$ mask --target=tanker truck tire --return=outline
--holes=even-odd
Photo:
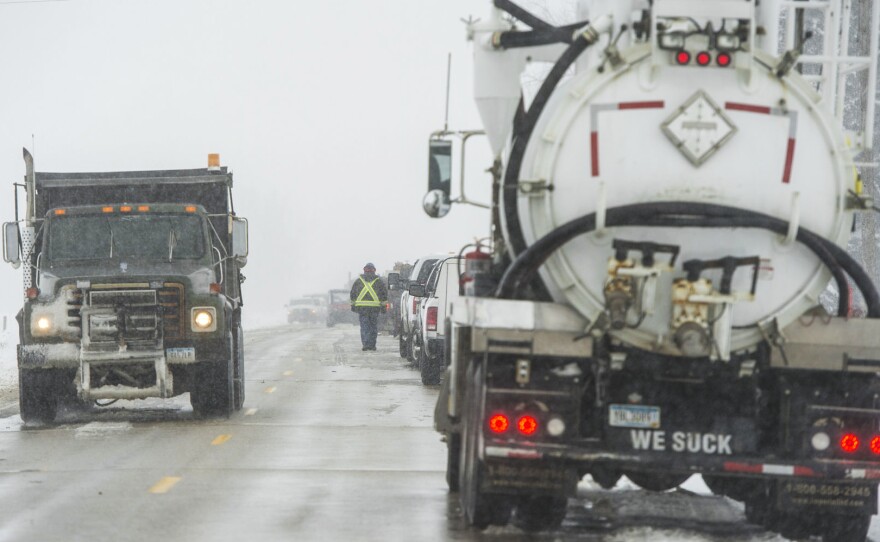
[[[461,435],[457,433],[449,433],[447,436],[447,457],[446,480],[450,492],[454,493],[459,491],[460,466],[461,444]]]
[[[676,488],[690,478],[691,474],[676,474],[678,473],[667,474],[640,472],[625,472],[625,475],[634,483],[643,489],[656,492],[661,492]]]
[[[470,525],[482,530],[491,525],[505,526],[509,521],[512,509],[511,502],[504,496],[488,494],[481,490],[480,486],[485,472],[485,466],[477,456],[478,435],[481,429],[478,394],[482,385],[482,368],[478,362],[473,362],[468,371],[467,388],[465,396],[467,402],[464,417],[460,464],[460,499],[465,520]]]
[[[198,371],[198,380],[190,394],[192,407],[196,416],[201,418],[210,417],[229,417],[234,409],[234,364],[233,341],[231,333],[227,339],[227,351],[222,355],[222,359],[215,362],[203,362]]]
[[[868,515],[839,515],[835,514],[824,517],[822,521],[822,542],[864,542],[867,538],[872,516]]]
[[[517,527],[527,532],[532,533],[548,530],[557,529],[561,524],[566,514],[568,498],[562,496],[529,496],[518,503],[513,512],[512,523]]]
[[[58,382],[58,375],[55,370],[45,369],[19,369],[19,396],[20,416],[25,423],[52,423],[57,415],[59,389]]]

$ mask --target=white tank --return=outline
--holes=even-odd
[[[738,54],[732,61],[738,66],[718,67],[714,50],[709,66],[675,64],[675,53],[641,43],[622,52],[626,65],[599,73],[594,69],[578,74],[557,88],[534,131],[525,155],[520,180],[548,182],[553,190],[539,190],[528,196],[520,192],[517,203],[525,241],[529,245],[568,221],[609,208],[635,203],[680,201],[719,204],[763,213],[787,221],[792,221],[844,247],[853,225],[853,213],[843,208],[848,190],[854,189],[853,163],[842,133],[809,85],[794,71],[781,81],[770,69],[779,61],[760,51]],[[682,261],[757,256],[763,260],[754,299],[739,301],[729,307],[731,322],[730,349],[735,351],[752,346],[763,338],[755,323],[776,321],[780,329],[817,304],[820,293],[829,285],[830,273],[809,248],[766,230],[632,227],[612,227],[577,237],[551,256],[540,272],[555,301],[571,305],[592,321],[607,309],[604,294],[613,239],[673,244],[682,249],[675,268],[659,276],[654,308],[637,327],[612,332],[618,340],[642,348],[666,351],[672,342],[672,281],[683,276]],[[749,292],[753,272],[742,268],[734,274],[733,291]],[[717,289],[720,273],[706,272],[707,276]]]

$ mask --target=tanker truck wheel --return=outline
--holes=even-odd
[[[515,507],[512,518],[512,523],[520,529],[531,533],[559,528],[567,512],[567,498],[560,496],[531,496],[525,498]]]
[[[482,428],[479,397],[482,384],[482,367],[473,368],[480,363],[474,362],[468,371],[469,375],[465,397],[466,403],[463,424],[461,455],[459,462],[460,470],[460,499],[466,522],[479,529],[484,529],[491,525],[505,526],[509,521],[512,509],[509,499],[500,495],[487,494],[480,488],[482,479],[485,474],[485,465],[478,459],[476,449],[479,432]]]
[[[633,483],[646,490],[660,492],[676,488],[687,480],[692,475],[688,474],[676,474],[678,473],[667,474],[640,472],[626,472],[625,474]]]
[[[834,514],[822,518],[822,538],[823,542],[865,542],[867,537],[872,517],[869,515],[840,515]]]
[[[51,423],[55,418],[57,413],[59,388],[58,383],[58,375],[55,370],[41,369],[19,369],[19,396],[20,416],[25,423]]]
[[[197,417],[229,417],[234,409],[234,366],[233,341],[230,333],[227,339],[227,351],[221,354],[221,360],[201,363],[197,373],[197,381],[190,393],[193,410]]]
[[[458,492],[460,487],[459,485],[460,471],[461,439],[461,435],[457,433],[449,433],[447,436],[447,457],[446,480],[450,492]]]

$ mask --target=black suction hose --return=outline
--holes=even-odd
[[[586,26],[590,21],[584,21],[577,23],[555,28],[551,30],[509,31],[498,34],[495,45],[503,49],[511,49],[515,48],[540,46],[558,43],[563,44],[571,44],[575,38],[574,33],[577,30]]]
[[[784,235],[788,232],[788,223],[780,219],[752,211],[717,205],[685,202],[660,202],[654,203],[635,204],[608,209],[606,213],[606,226],[694,227],[743,227],[762,228]],[[520,254],[507,270],[502,278],[495,297],[514,299],[519,291],[535,277],[538,270],[553,253],[576,236],[596,230],[595,212],[564,224],[543,237]],[[880,317],[880,295],[870,278],[856,261],[837,245],[804,228],[798,228],[797,240],[812,250],[834,275],[840,293],[838,311],[841,316],[848,314],[849,292],[845,272],[851,276],[865,298],[868,308],[868,316],[872,318]]]
[[[536,16],[510,0],[494,0],[494,6],[506,12],[536,30],[542,30],[553,31],[558,28]]]
[[[510,247],[516,255],[527,249],[517,210],[517,187],[525,151],[535,127],[550,97],[566,72],[578,57],[589,47],[590,43],[585,35],[580,34],[559,58],[542,84],[526,114],[523,122],[519,124],[515,133],[513,143],[501,188],[505,226]]]

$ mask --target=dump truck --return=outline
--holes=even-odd
[[[21,418],[28,423],[53,421],[61,405],[68,401],[105,405],[120,399],[168,398],[189,392],[194,413],[199,416],[228,416],[244,402],[244,365],[242,319],[242,271],[248,256],[248,222],[235,213],[232,196],[233,173],[219,164],[219,155],[210,155],[207,169],[71,173],[36,172],[32,155],[24,149],[26,172],[23,184],[16,183],[15,221],[4,224],[4,260],[23,269],[23,306],[17,316],[20,332],[17,355]],[[18,190],[24,188],[26,205],[21,213]]]

